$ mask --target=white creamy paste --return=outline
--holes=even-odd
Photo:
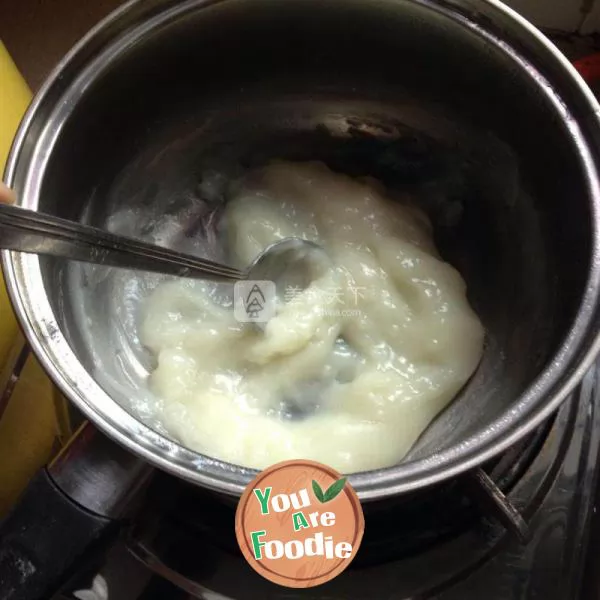
[[[226,206],[224,220],[232,256],[241,267],[247,265],[270,243],[288,237],[300,237],[322,244],[336,266],[301,294],[291,288],[264,332],[235,320],[231,307],[215,302],[211,284],[187,279],[164,283],[156,289],[144,308],[142,340],[157,356],[157,367],[151,377],[151,389],[162,399],[160,419],[168,430],[186,446],[216,458],[247,467],[263,468],[283,459],[303,458],[321,461],[346,474],[398,464],[435,416],[451,401],[475,370],[482,354],[484,329],[466,299],[466,285],[458,272],[438,256],[428,220],[416,209],[388,200],[377,181],[358,181],[333,172],[320,163],[274,163],[239,184]],[[311,408],[303,419],[284,418],[281,409],[291,397]]]

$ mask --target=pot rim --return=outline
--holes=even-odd
[[[520,36],[529,36],[546,55],[542,57],[564,75],[586,109],[588,121],[586,128],[600,126],[600,105],[575,69],[541,32],[514,11],[496,0],[479,3],[470,12],[471,0],[460,0],[450,8],[443,0],[402,0],[422,5],[445,14],[484,37],[524,68],[553,105],[568,129],[585,173],[591,211],[592,244],[588,279],[576,317],[558,351],[542,372],[506,412],[487,427],[460,443],[429,457],[387,468],[350,475],[349,480],[362,501],[374,500],[432,485],[475,468],[512,445],[550,416],[575,387],[591,365],[600,347],[597,322],[600,286],[600,191],[596,154],[579,122],[571,114],[552,84],[511,46],[484,28],[481,16],[496,17],[508,22]],[[239,496],[258,471],[234,465],[193,452],[153,431],[112,399],[82,366],[63,335],[44,291],[39,257],[3,250],[2,261],[7,288],[19,321],[36,356],[56,385],[99,429],[120,444],[157,467],[188,481],[231,496]],[[81,72],[75,63],[98,43],[102,49],[94,61],[121,50],[136,37],[146,34],[159,24],[186,11],[198,9],[229,0],[130,0],[94,27],[58,64],[32,102],[16,135],[6,166],[5,181],[10,187],[15,185],[20,160],[30,142],[27,137],[39,111],[55,86],[82,82],[89,66]],[[27,166],[28,181],[19,204],[35,209],[44,168],[39,168],[31,175]],[[137,12],[146,17],[130,31],[123,33],[115,25]],[[46,126],[34,144],[58,134]],[[458,3],[466,13],[457,12]],[[34,164],[40,161],[36,153]]]

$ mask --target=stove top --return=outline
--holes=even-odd
[[[108,554],[99,573],[81,575],[66,598],[84,600],[181,600],[195,598],[210,600],[288,600],[299,598],[314,600],[418,599],[455,600],[559,600],[600,597],[581,595],[585,556],[593,514],[597,481],[597,459],[600,448],[600,418],[599,367],[593,368],[551,421],[486,467],[451,482],[420,493],[365,507],[366,535],[352,567],[331,582],[309,590],[286,589],[267,582],[248,566],[237,547],[234,531],[235,503],[227,504],[221,499],[157,472],[124,540]]]

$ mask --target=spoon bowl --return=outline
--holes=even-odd
[[[269,245],[256,257],[247,272],[246,279],[250,281],[271,281],[275,283],[277,298],[283,298],[290,289],[296,292],[304,290],[314,281],[323,275],[332,265],[330,258],[323,248],[314,242],[298,238],[285,238]]]

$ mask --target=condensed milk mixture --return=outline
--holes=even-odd
[[[187,280],[164,282],[153,292],[144,307],[142,341],[156,356],[157,366],[150,379],[151,390],[160,398],[160,420],[174,437],[195,451],[242,466],[262,468],[284,459],[301,458],[317,460],[345,473],[391,466],[401,460],[435,416],[451,401],[475,370],[483,352],[484,329],[466,299],[466,285],[458,272],[439,257],[427,218],[415,209],[387,199],[378,182],[356,180],[333,172],[321,163],[274,163],[232,186],[222,223],[234,266],[246,267],[269,243],[292,236],[314,241],[326,249],[334,265],[303,291],[290,287],[264,331],[251,324],[237,322],[230,302],[219,299],[212,283]]]

